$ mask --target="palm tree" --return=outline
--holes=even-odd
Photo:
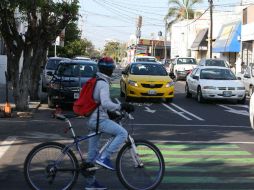
[[[202,2],[202,0],[169,0],[169,7],[168,12],[164,19],[167,24],[167,26],[169,29],[173,23],[180,20],[189,19],[193,19],[194,17],[194,12],[192,8],[194,5]],[[167,23],[167,22],[170,18],[170,21]]]

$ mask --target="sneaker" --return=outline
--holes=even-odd
[[[111,170],[115,170],[115,169],[112,164],[110,159],[106,157],[107,158],[101,159],[103,158],[97,158],[95,161],[97,164],[102,166],[106,168]]]
[[[99,184],[97,180],[95,180],[94,183],[85,187],[85,190],[107,190],[107,188],[100,184]]]

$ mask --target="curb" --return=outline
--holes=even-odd
[[[39,102],[29,102],[28,108],[29,106],[29,111],[21,112],[17,111],[13,111],[12,112],[10,118],[32,118],[34,113],[36,112],[41,105],[41,103]],[[5,104],[0,104],[0,109],[1,107],[0,111],[1,109],[2,111]],[[15,108],[15,104],[11,104],[12,111],[13,110]],[[4,118],[4,113],[3,116]]]

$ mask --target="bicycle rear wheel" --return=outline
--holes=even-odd
[[[121,149],[118,154],[117,158],[116,163],[117,174],[121,182],[127,189],[134,190],[148,190],[155,189],[160,183],[164,175],[165,165],[163,157],[159,149],[153,144],[147,141],[143,140],[135,140],[135,143],[137,151],[137,155],[142,164],[137,167],[137,163],[133,157],[133,150],[130,143],[125,144]]]
[[[65,145],[53,142],[49,142],[47,143],[43,143],[39,145],[32,149],[32,150],[28,155],[25,161],[24,166],[24,172],[25,178],[31,188],[35,190],[68,190],[72,188],[76,181],[78,177],[78,162],[73,152],[69,149],[65,154],[63,152]]]

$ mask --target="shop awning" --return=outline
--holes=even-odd
[[[207,47],[208,43],[206,39],[207,39],[208,32],[208,28],[204,28],[206,29],[203,29],[199,32],[194,41],[191,47],[192,50],[195,51],[203,50],[207,50]]]
[[[213,51],[214,53],[229,52],[240,52],[240,42],[239,38],[241,35],[241,22],[239,21],[237,22],[236,22],[224,25],[222,27],[218,37],[213,45]]]

